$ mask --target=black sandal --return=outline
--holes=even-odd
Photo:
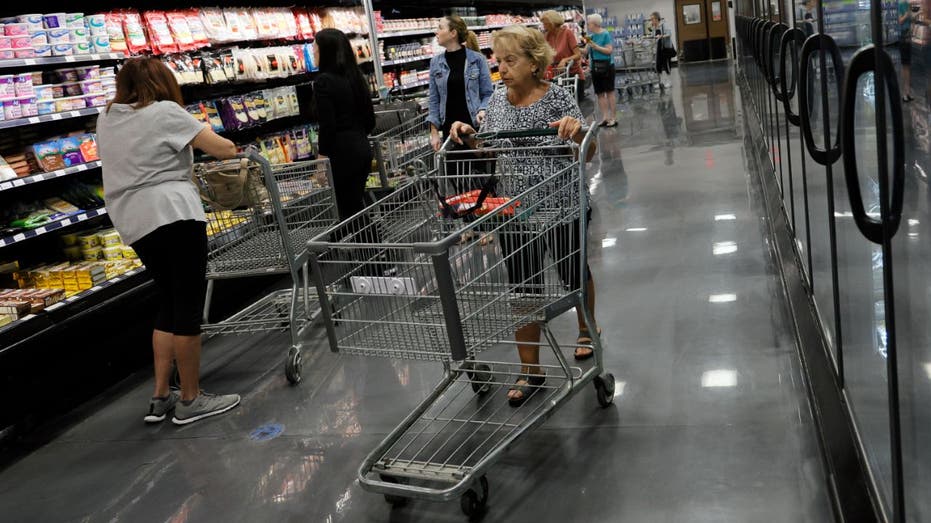
[[[576,361],[583,361],[589,359],[594,356],[594,347],[577,347],[574,356]],[[593,338],[585,331],[581,331],[577,339],[577,345],[593,345]],[[579,348],[588,349],[589,352],[582,354],[577,353]],[[597,330],[599,337],[602,332],[600,328]]]
[[[519,376],[517,381],[525,381],[526,383],[521,385],[516,383],[511,387],[509,391],[517,391],[522,394],[518,397],[508,397],[508,402],[511,407],[519,407],[528,399],[545,383],[546,377],[545,373],[543,374],[523,375]]]

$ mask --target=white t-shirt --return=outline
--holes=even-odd
[[[191,180],[194,153],[189,143],[205,127],[174,101],[158,101],[138,110],[127,104],[112,104],[109,111],[100,114],[97,124],[97,136],[99,155],[101,160],[106,207],[113,223],[125,243],[130,245],[162,226],[184,220],[207,221],[197,189]]]

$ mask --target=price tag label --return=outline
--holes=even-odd
[[[25,234],[21,233],[20,233],[13,236],[13,242],[17,242],[22,241],[26,238]]]
[[[17,179],[12,182],[12,185],[17,187],[25,185],[26,183],[25,181],[21,179]]]
[[[35,124],[40,122],[40,118],[35,116],[28,118],[28,122],[31,124]]]
[[[102,55],[94,53],[96,54],[91,54],[91,59],[94,60],[100,60]]]
[[[40,182],[45,180],[45,176],[43,174],[39,174],[32,177],[32,178],[34,182]]]
[[[50,115],[51,120],[61,120],[62,118],[62,117],[61,113],[54,113]]]
[[[8,182],[6,183],[0,184],[0,191],[5,190],[6,190],[13,187],[13,184]]]
[[[72,56],[68,55],[70,56],[65,56],[65,61],[68,62],[73,62],[76,60],[74,56]]]
[[[100,286],[94,286],[89,290],[95,292],[100,290],[103,288]]]
[[[77,221],[80,222],[85,220],[89,217],[88,216],[87,214],[82,214],[77,217]],[[69,221],[69,225],[70,223],[70,219]]]
[[[24,65],[34,65],[37,63],[35,59],[24,59],[23,61]]]
[[[72,111],[69,113],[71,117],[75,118],[80,116],[81,115],[80,111]]]

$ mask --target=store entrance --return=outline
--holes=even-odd
[[[704,61],[712,59],[727,58],[727,42],[730,40],[726,0],[676,0],[676,18],[679,49],[681,50],[680,59],[686,62]]]

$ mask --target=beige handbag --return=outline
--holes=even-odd
[[[206,202],[215,210],[229,210],[246,207],[266,206],[269,202],[269,194],[263,183],[263,174],[260,166],[244,158],[221,162],[195,164],[193,172],[195,182],[198,187],[202,201]]]

